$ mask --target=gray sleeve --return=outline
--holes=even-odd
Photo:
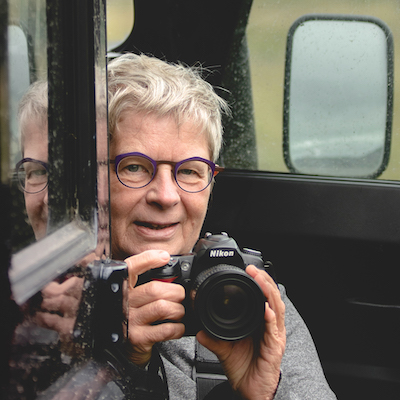
[[[287,296],[285,288],[279,284],[281,295],[286,307],[285,320],[287,339],[285,352],[281,366],[281,378],[274,400],[300,400],[304,399],[311,400],[325,400],[336,399],[335,395],[331,390],[324,375],[314,343],[310,333],[303,320]]]
[[[329,387],[324,375],[314,343],[306,325],[292,303],[288,298],[284,287],[280,285],[281,295],[286,307],[285,319],[287,338],[285,353],[281,365],[281,379],[274,400],[333,400],[337,398]],[[196,384],[193,378],[193,373],[195,349],[195,337],[184,337],[177,340],[157,344],[165,367],[166,377],[168,382],[170,398],[172,400],[192,399],[196,398]]]

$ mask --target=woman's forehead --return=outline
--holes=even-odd
[[[25,122],[21,127],[21,150],[24,155],[28,150],[38,147],[47,152],[48,133],[47,122],[39,118],[33,118],[30,120]]]
[[[159,116],[152,114],[125,113],[124,117],[120,119],[116,131],[112,136],[111,144],[111,148],[119,153],[123,152],[140,151],[144,153],[147,151],[154,151],[159,153],[190,152],[190,148],[194,148],[196,152],[201,151],[203,156],[210,157],[209,143],[208,136],[199,125],[189,120],[180,123],[172,116]]]

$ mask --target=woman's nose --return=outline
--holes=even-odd
[[[174,177],[173,171],[169,165],[163,165],[158,167],[156,174],[151,182],[148,186],[147,199],[148,202],[157,204],[161,208],[166,208],[176,205],[180,200],[180,189],[177,184]]]

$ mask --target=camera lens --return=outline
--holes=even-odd
[[[209,306],[213,311],[213,316],[215,320],[224,323],[234,323],[242,318],[243,318],[248,306],[247,302],[248,298],[245,291],[239,286],[231,283],[229,284],[222,283],[219,287],[215,288],[207,300]]]
[[[222,264],[213,267],[200,273],[195,279],[192,291],[193,304],[197,318],[199,318],[202,325],[209,333],[218,338],[225,340],[238,340],[250,335],[264,322],[264,307],[265,298],[258,284],[242,269],[234,266]]]

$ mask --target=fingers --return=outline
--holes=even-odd
[[[45,287],[42,291],[42,297],[41,310],[68,316],[75,316],[78,309],[81,297],[83,282],[83,278],[73,277],[60,284],[57,282],[52,282]]]
[[[151,356],[151,349],[155,343],[180,338],[184,334],[185,328],[183,324],[178,322],[182,319],[185,313],[184,306],[180,303],[185,291],[182,286],[172,283],[154,282],[150,282],[135,288],[130,288],[130,298],[128,324],[128,334],[131,347],[130,357],[131,361],[140,366],[145,365],[149,360]],[[157,289],[165,286],[165,293]],[[140,298],[140,293],[142,293],[147,302]],[[177,321],[175,322],[161,322],[163,321]]]
[[[130,314],[130,321],[135,325],[152,325],[162,321],[180,321],[183,317],[185,313],[184,305],[177,303],[171,302],[163,300],[159,300],[154,302],[147,304],[139,309],[131,309]]]
[[[77,277],[76,276],[67,279],[63,283],[59,283],[55,281],[50,283],[43,288],[41,292],[43,297],[51,297],[58,296],[62,294],[68,295],[76,298],[80,298],[83,285],[83,278]]]
[[[43,298],[41,305],[41,310],[47,312],[57,314],[63,316],[76,316],[77,311],[80,303],[78,299],[71,297],[62,295],[57,297],[47,298]]]
[[[157,268],[167,264],[170,260],[170,256],[167,251],[153,250],[149,250],[142,253],[129,257],[124,261],[127,263],[128,267],[129,283],[131,287],[135,287],[137,280],[137,276],[151,269]]]
[[[75,322],[75,318],[68,318],[62,317],[56,314],[52,314],[47,312],[38,312],[35,317],[38,325],[48,329],[53,330],[59,333],[61,340],[65,340],[71,338],[73,329]]]
[[[152,281],[134,288],[130,288],[129,299],[129,329],[132,334],[132,339],[137,340],[145,339],[145,341],[151,341],[156,342],[169,339],[173,336],[183,333],[184,327],[169,326],[165,323],[158,325],[153,325],[161,321],[180,321],[183,317],[185,313],[184,306],[181,304],[185,297],[185,289],[180,285],[156,281]],[[143,329],[140,327],[150,328],[147,334],[143,335]],[[167,333],[166,329],[170,330]]]
[[[181,285],[172,283],[168,283],[159,281],[151,281],[147,283],[130,289],[129,294],[129,303],[130,307],[138,308],[144,305],[161,299],[172,302],[180,303],[184,300],[185,296],[185,289]]]
[[[282,300],[279,289],[277,285],[270,275],[264,271],[259,269],[252,265],[251,265],[246,268],[246,272],[258,283],[265,296],[267,300],[265,316],[268,322],[276,322],[278,330],[281,332],[285,330],[285,305]]]
[[[151,281],[133,288],[132,281],[129,290],[128,335],[131,347],[130,356],[131,361],[140,366],[146,364],[150,358],[153,345],[158,342],[180,338],[184,334],[185,328],[183,324],[179,322],[183,317],[185,313],[184,306],[181,304],[185,297],[185,292],[184,287],[178,284],[156,281]],[[145,257],[138,257],[142,255],[130,257],[130,267],[129,277],[132,277],[131,270],[144,272],[148,269],[164,265],[169,261],[169,254],[164,252],[168,257],[168,261],[163,256],[156,252],[146,252]],[[156,265],[154,261],[156,258]]]
[[[159,301],[145,306],[140,309],[131,309],[129,315],[129,337],[132,343],[138,346],[143,345],[152,346],[154,343],[179,338],[184,334],[185,328],[183,324],[179,322],[171,322],[174,321],[180,321],[183,317],[185,312],[184,308],[181,304]],[[163,321],[171,321],[169,322],[161,322]],[[159,323],[154,322],[159,321]]]

